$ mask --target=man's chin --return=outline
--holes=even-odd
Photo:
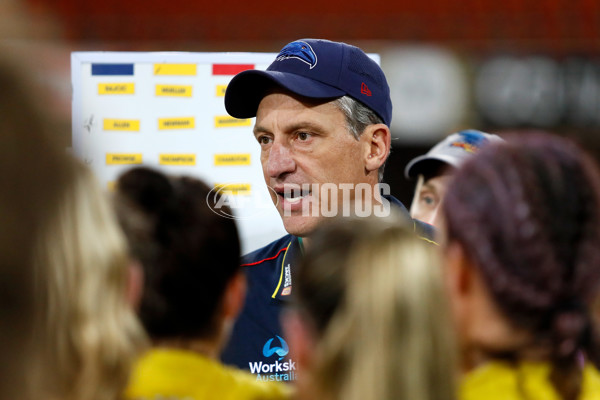
[[[309,216],[283,216],[282,220],[285,230],[290,234],[301,237],[305,237],[309,235],[315,230],[321,218]]]

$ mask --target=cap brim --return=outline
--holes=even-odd
[[[440,155],[423,155],[413,159],[409,162],[405,168],[404,174],[407,179],[412,179],[416,177],[420,172],[426,169],[426,165],[432,161],[437,162],[441,162],[449,165],[453,167],[458,167],[459,161],[455,157]]]
[[[302,97],[320,99],[334,98],[341,97],[347,93],[337,88],[327,85],[315,80],[291,73],[272,71],[249,70],[240,73],[231,80],[226,90],[225,97],[225,108],[230,115],[237,118],[251,118],[256,116],[257,110],[261,101],[271,88],[275,86],[279,86]]]

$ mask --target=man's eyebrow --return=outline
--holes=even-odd
[[[260,133],[269,133],[269,131],[267,128],[257,125],[253,128],[253,133],[255,136]]]
[[[320,124],[310,121],[299,121],[301,122],[296,122],[290,125],[285,127],[285,133],[287,133],[305,129],[313,131],[317,133],[322,133],[326,131]],[[270,133],[271,131],[265,127],[258,125],[256,125],[253,130],[255,136],[260,133]]]
[[[320,124],[310,121],[302,121],[291,125],[286,129],[289,131],[295,131],[299,130],[306,129],[320,133],[320,132],[324,132],[326,130]]]

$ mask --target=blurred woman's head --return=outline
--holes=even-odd
[[[572,385],[567,378],[575,367],[578,352],[582,350],[595,360],[597,350],[591,309],[598,296],[600,276],[600,178],[593,161],[580,149],[569,141],[552,136],[536,134],[517,138],[485,148],[458,171],[446,195],[444,206],[446,233],[445,251],[449,284],[465,356],[515,359],[528,358],[550,360],[554,367],[553,380],[560,393],[567,397]],[[466,357],[466,368],[472,367],[477,360]]]
[[[39,324],[37,332],[43,361],[35,373],[40,382],[38,390],[51,398],[72,399],[116,399],[125,387],[132,364],[144,340],[143,332],[127,299],[129,258],[126,243],[109,203],[90,170],[80,163],[73,162],[69,178],[61,192],[60,201],[44,225],[36,252],[37,285]]]
[[[307,337],[314,347],[311,355],[300,354],[299,361],[308,372],[300,378],[317,388],[319,397],[333,399],[388,399],[395,398],[450,399],[454,398],[454,344],[441,277],[437,247],[416,237],[409,222],[393,218],[385,219],[375,218],[342,219],[324,225],[318,229],[295,284],[299,331],[293,332],[294,324],[288,325],[287,337],[292,341],[291,350],[299,342],[301,351],[312,346],[303,344]],[[288,324],[295,319],[287,316]]]
[[[7,58],[8,49],[4,47],[0,60],[0,132],[0,234],[0,291],[2,298],[0,308],[0,398],[25,398],[24,390],[30,377],[29,363],[37,361],[38,353],[31,346],[35,315],[39,310],[34,300],[35,293],[34,278],[40,276],[40,271],[35,271],[32,251],[39,238],[42,225],[54,212],[60,194],[68,178],[68,168],[64,150],[59,147],[46,119],[38,102],[36,92],[29,84],[34,74],[29,73],[27,67]]]
[[[190,177],[169,177],[158,171],[143,167],[138,167],[130,170],[119,177],[116,187],[116,199],[117,213],[128,239],[133,256],[139,260],[143,267],[145,282],[139,312],[140,317],[150,337],[155,341],[204,339],[221,337],[228,329],[242,304],[245,291],[245,282],[240,271],[240,245],[235,221],[215,214],[207,204],[207,195],[221,196],[200,180]],[[228,302],[225,295],[226,289],[232,285],[242,287],[238,301]],[[229,305],[234,305],[232,312],[228,313]],[[227,315],[227,321],[222,320],[223,312]]]

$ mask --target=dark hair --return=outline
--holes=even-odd
[[[506,317],[515,325],[532,333],[533,346],[543,346],[549,350],[552,367],[551,381],[564,399],[576,399],[581,390],[581,371],[577,364],[577,355],[583,351],[596,366],[600,365],[597,335],[591,311],[592,303],[599,294],[600,272],[600,177],[593,160],[571,141],[550,135],[534,134],[511,138],[508,142],[490,145],[464,164],[456,174],[443,203],[447,226],[448,241],[462,244],[468,255],[479,270],[493,298]],[[510,349],[518,359],[519,349]]]
[[[128,239],[133,256],[143,264],[145,283],[139,314],[145,328],[152,339],[193,338],[206,337],[215,333],[215,318],[227,283],[239,271],[240,247],[235,221],[217,215],[208,207],[207,198],[211,189],[200,180],[189,177],[168,177],[157,171],[142,166],[126,172],[119,178],[116,187],[117,213]]]

